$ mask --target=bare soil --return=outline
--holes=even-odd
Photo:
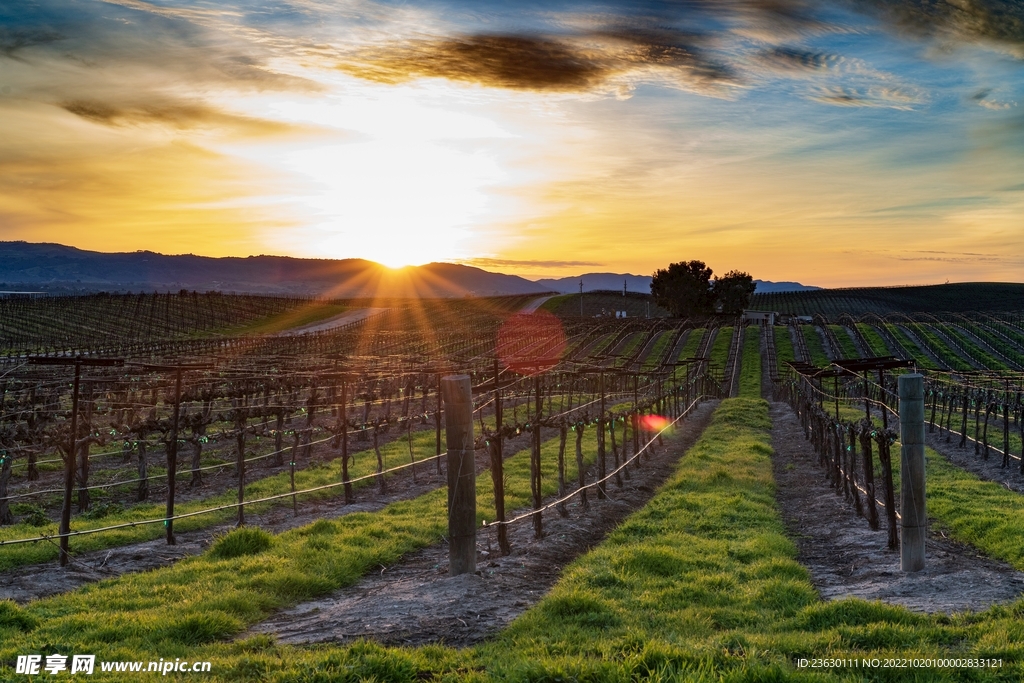
[[[806,440],[796,415],[786,403],[776,402],[771,404],[774,473],[777,485],[777,502],[791,536],[798,546],[800,562],[809,569],[814,584],[823,599],[831,600],[852,596],[902,605],[914,611],[930,613],[947,613],[982,610],[993,604],[1013,601],[1024,591],[1024,575],[1005,563],[987,558],[974,549],[930,531],[926,543],[926,568],[918,573],[905,573],[900,570],[899,552],[887,550],[887,532],[883,516],[879,531],[873,531],[829,485],[810,443]]]
[[[552,510],[543,515],[544,536],[537,540],[529,518],[509,527],[512,554],[500,557],[494,532],[484,530],[478,537],[477,573],[448,576],[448,546],[441,544],[410,554],[391,567],[382,567],[356,584],[325,597],[283,610],[240,637],[267,632],[283,643],[341,643],[364,637],[388,644],[413,645],[442,642],[457,647],[477,643],[499,631],[546,594],[568,563],[597,544],[629,514],[645,505],[708,424],[717,402],[707,402],[696,409],[650,458],[644,456],[640,468],[631,467],[621,489],[610,482],[606,500],[598,500],[591,489],[589,511],[583,511],[577,499],[568,505],[568,517],[562,518]]]

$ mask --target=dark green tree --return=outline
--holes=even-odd
[[[756,288],[752,276],[744,272],[734,270],[715,280],[712,286],[712,294],[723,315],[740,315],[749,304],[750,299]]]
[[[673,317],[683,317],[714,314],[714,301],[711,282],[712,270],[702,261],[692,260],[687,262],[672,263],[665,269],[656,270],[651,281],[651,294],[656,304],[668,310]]]

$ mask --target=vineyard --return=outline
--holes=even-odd
[[[137,650],[215,662],[217,678],[244,680],[370,679],[672,680],[704,670],[783,681],[799,656],[962,655],[999,659],[1018,672],[1024,653],[1006,638],[1016,607],[996,608],[966,625],[865,601],[821,603],[786,534],[800,534],[775,508],[771,450],[793,460],[774,479],[803,476],[798,488],[830,491],[851,532],[877,534],[882,550],[900,544],[899,376],[916,371],[925,375],[930,517],[936,527],[998,561],[1024,568],[1024,526],[1017,521],[1024,481],[1024,329],[1013,311],[922,314],[853,305],[768,327],[717,317],[688,320],[641,316],[635,300],[626,319],[578,310],[579,300],[551,299],[545,311],[521,313],[534,297],[410,301],[321,303],[277,298],[181,294],[10,300],[0,327],[7,355],[0,363],[0,571],[0,595],[20,602],[0,602],[0,664],[42,648],[89,649],[115,660]],[[458,594],[490,628],[474,630],[457,610],[439,635],[428,629],[387,637],[404,612],[377,600],[379,631],[358,631],[388,643],[482,643],[475,649],[395,649],[338,636],[346,645],[319,650],[289,649],[327,627],[322,619],[287,611],[334,594],[346,607],[332,617],[355,629],[373,616],[358,613],[369,580],[381,595],[400,595],[402,567],[418,567],[413,602],[438,572],[437,547],[446,545],[447,516],[456,506],[445,438],[449,417],[442,379],[455,374],[469,377],[474,442],[477,581],[525,567],[500,598],[476,584],[429,584]],[[374,313],[318,331],[284,336],[278,331],[370,306]],[[773,423],[790,419],[805,455],[775,441]],[[522,602],[522,592],[537,575],[550,576],[536,597]],[[487,619],[485,604],[501,605],[511,616]],[[555,569],[611,534],[562,573]],[[168,617],[160,594],[183,605]],[[556,541],[586,531],[569,550]],[[420,610],[456,610],[415,601]],[[1001,568],[1008,587],[1019,575]]]

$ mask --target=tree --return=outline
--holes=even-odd
[[[675,317],[685,317],[699,315],[708,315],[714,313],[714,301],[711,283],[712,271],[704,262],[696,260],[670,264],[667,269],[659,269],[655,271],[651,284],[651,293],[655,303],[668,310]]]
[[[744,272],[734,270],[715,280],[712,289],[714,299],[720,307],[720,312],[724,315],[740,315],[749,304],[750,299],[756,288],[752,276]]]

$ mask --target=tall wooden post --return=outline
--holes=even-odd
[[[533,521],[536,539],[542,538],[543,534],[542,521],[542,516],[539,510],[542,504],[541,452],[541,429],[540,424],[542,417],[542,399],[539,373],[535,378],[535,410],[532,436],[531,463],[531,486],[534,509],[538,510],[533,516]]]
[[[442,377],[440,373],[437,374],[437,398],[435,418],[435,430],[436,456],[441,456],[442,451],[441,446],[442,403]],[[441,473],[441,457],[436,457],[436,471],[439,476]]]
[[[598,478],[597,495],[598,499],[606,499],[606,455],[605,432],[605,396],[604,373],[599,373],[600,409],[599,417],[597,421],[597,448],[598,470]]]
[[[66,566],[69,561],[69,541],[71,506],[75,467],[75,458],[77,447],[78,410],[81,368],[81,363],[76,362],[73,386],[72,411],[69,442],[65,466],[65,486],[59,530],[60,538],[60,566]]]
[[[353,500],[352,486],[348,469],[348,430],[347,407],[347,385],[345,380],[341,381],[341,404],[339,409],[339,413],[341,425],[341,439],[342,477],[344,492],[344,499],[346,504],[351,504]]]
[[[441,385],[445,411],[448,492],[450,576],[476,572],[476,506],[474,440],[473,434],[471,381],[469,375],[453,375],[442,378]]]
[[[175,496],[177,453],[182,382],[182,370],[179,366],[175,371],[175,398],[171,428],[167,449],[168,487],[165,524],[166,528],[166,541],[168,545],[176,545],[176,539],[173,533],[173,524]]]
[[[505,510],[504,489],[502,428],[503,422],[503,410],[501,394],[499,383],[500,377],[499,361],[496,357],[494,366],[495,435],[490,449],[491,461],[491,470],[495,501],[495,510],[498,524],[497,531],[497,538],[500,549],[503,555],[509,555],[511,551],[510,545],[508,540],[507,527],[504,523],[505,517]]]
[[[925,498],[925,464],[924,393],[923,376],[916,373],[901,376],[898,381],[900,406],[901,454],[901,570],[909,572],[919,571],[925,567],[925,542],[927,526]]]

